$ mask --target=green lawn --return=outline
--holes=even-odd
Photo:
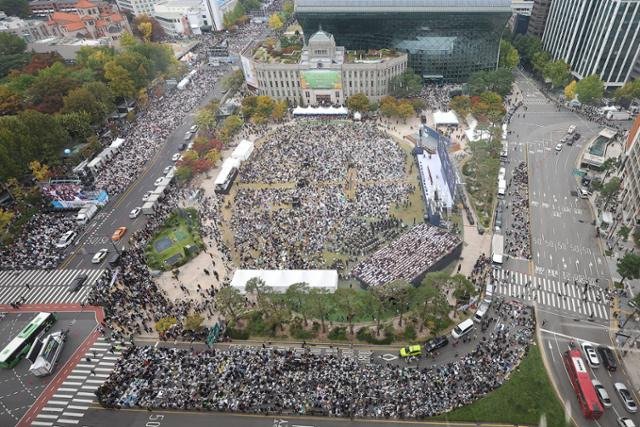
[[[470,144],[472,155],[464,164],[462,168],[462,172],[464,176],[465,184],[479,221],[484,228],[489,228],[491,224],[495,199],[498,185],[497,179],[500,166],[499,154],[500,146],[500,142],[495,142],[482,140]]]
[[[564,409],[562,403],[558,399],[548,378],[538,346],[532,345],[527,355],[508,381],[499,388],[471,405],[452,411],[445,416],[435,417],[436,420],[507,423],[514,424],[538,425],[541,417],[545,413],[548,427],[566,427],[564,420]]]
[[[190,208],[182,210],[183,215],[178,211],[173,212],[167,219],[161,228],[157,230],[154,236],[145,251],[148,263],[150,267],[163,270],[168,270],[183,264],[196,255],[203,247],[203,243],[201,237],[198,232],[199,228],[199,222],[197,210]],[[173,244],[165,249],[158,252],[153,244],[166,238],[168,238]],[[182,256],[181,260],[171,265],[166,264],[165,261],[178,254]],[[190,253],[186,248],[191,247],[189,246],[198,248]]]

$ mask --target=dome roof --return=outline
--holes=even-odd
[[[317,32],[312,35],[309,40],[309,43],[316,42],[331,42],[335,41],[333,35],[324,31],[323,31],[321,27]]]

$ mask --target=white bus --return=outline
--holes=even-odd
[[[53,324],[56,320],[56,316],[52,313],[40,312],[0,353],[0,368],[12,368],[28,353],[31,346],[41,332],[50,329]]]
[[[66,333],[62,331],[58,331],[47,336],[42,342],[38,342],[39,346],[39,351],[29,370],[32,373],[37,376],[44,376],[52,373],[59,358],[66,339]],[[36,347],[34,343],[34,352]]]

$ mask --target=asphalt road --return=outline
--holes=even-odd
[[[523,93],[526,110],[519,109],[520,117],[514,117],[509,127],[511,131],[510,144],[519,147],[510,158],[512,167],[522,160],[528,160],[532,254],[531,262],[520,260],[508,260],[504,268],[521,272],[528,271],[529,275],[562,283],[568,280],[572,286],[574,280],[582,281],[589,280],[592,285],[608,288],[610,276],[607,265],[595,236],[594,218],[587,201],[570,194],[576,190],[577,182],[573,173],[580,155],[585,146],[602,128],[584,120],[577,115],[567,111],[558,111],[554,105],[548,102],[532,81],[520,74],[516,82]],[[602,319],[589,320],[588,316],[538,305],[538,325],[544,324],[541,334],[543,349],[556,384],[564,398],[568,412],[579,426],[615,426],[617,416],[629,416],[640,426],[640,417],[627,413],[615,391],[612,383],[620,381],[629,384],[623,368],[612,374],[602,367],[595,369],[589,368],[592,378],[597,378],[608,391],[613,404],[598,421],[585,420],[581,412],[562,360],[562,353],[568,349],[570,340],[579,344],[586,341],[600,345],[612,346],[609,330],[609,321]],[[570,125],[575,125],[582,138],[572,146],[564,145],[561,151],[556,151],[555,147]],[[565,294],[566,290],[559,288],[559,294]]]
[[[119,427],[207,427],[214,426],[237,427],[358,427],[376,425],[394,427],[416,427],[420,426],[445,427],[496,426],[495,424],[457,423],[427,421],[421,422],[411,422],[388,420],[352,420],[341,418],[298,417],[278,417],[236,414],[197,412],[183,412],[132,410],[107,410],[100,407],[91,407],[82,420],[82,425],[88,427],[111,427],[115,425]],[[510,425],[501,424],[506,427]]]
[[[68,337],[53,375],[42,377],[37,377],[29,372],[30,362],[23,360],[11,369],[0,369],[0,426],[8,426],[15,425],[46,387],[54,378],[89,334],[96,327],[96,321],[93,312],[74,313],[70,312],[59,312],[57,321],[50,332],[54,332],[64,329],[69,329]],[[0,348],[4,348],[35,316],[36,312],[25,312],[23,313],[8,313],[0,322]]]
[[[196,108],[188,114],[182,124],[169,136],[167,140],[148,161],[146,167],[141,174],[126,190],[103,207],[90,222],[85,231],[76,241],[75,246],[70,250],[70,254],[60,268],[68,269],[93,268],[106,268],[109,255],[126,246],[126,241],[131,234],[144,226],[146,220],[144,215],[140,214],[136,219],[129,219],[129,213],[133,208],[143,206],[142,198],[145,192],[155,189],[154,181],[163,175],[163,169],[174,164],[170,158],[178,151],[178,147],[185,142],[184,137],[186,131],[192,126]],[[223,91],[220,78],[210,92],[204,96],[200,106],[206,105],[213,97],[220,99],[223,95]],[[114,244],[111,240],[111,236],[116,228],[124,225],[129,229],[122,240]],[[92,264],[91,259],[95,253],[103,248],[109,249],[109,254],[101,264]]]

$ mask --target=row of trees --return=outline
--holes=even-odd
[[[130,35],[122,38],[122,49],[118,51],[105,47],[96,48],[84,47],[77,53],[77,65],[66,65],[60,56],[55,54],[33,54],[28,64],[12,71],[0,86],[0,127],[6,131],[0,133],[0,178],[4,181],[12,177],[22,179],[28,171],[28,164],[35,159],[52,166],[62,163],[62,154],[65,149],[84,142],[93,133],[92,128],[100,126],[114,109],[118,99],[146,98],[146,88],[153,79],[159,76],[178,76],[184,71],[169,48],[158,44],[139,42]],[[12,53],[15,48],[6,48]]]
[[[293,14],[294,8],[294,3],[290,0],[286,0],[283,5],[283,10],[275,13],[271,15],[268,19],[268,25],[272,30],[276,31],[282,28],[286,22],[290,19]]]
[[[223,24],[225,28],[230,29],[236,25],[240,25],[245,23],[249,21],[249,18],[246,14],[248,11],[258,9],[261,4],[260,0],[241,0],[236,3],[235,8],[230,11],[224,14],[223,19]]]
[[[453,97],[450,103],[450,108],[456,112],[459,116],[464,118],[470,113],[481,122],[488,122],[494,125],[500,123],[506,112],[504,106],[502,97],[496,92],[487,91],[475,96],[457,96]]]
[[[403,325],[407,314],[418,320],[420,333],[427,327],[433,330],[438,329],[437,325],[447,324],[452,307],[448,303],[443,290],[452,285],[455,289],[455,296],[468,299],[475,291],[473,286],[464,276],[458,275],[450,277],[445,273],[433,273],[427,275],[419,287],[414,287],[401,279],[366,291],[349,288],[341,288],[331,295],[325,289],[311,288],[305,283],[298,283],[290,286],[284,294],[276,294],[259,278],[250,279],[246,285],[246,292],[254,295],[256,300],[256,308],[261,320],[268,325],[266,329],[273,335],[284,329],[284,325],[299,317],[304,327],[308,326],[311,320],[317,320],[323,333],[327,333],[327,323],[331,319],[339,318],[343,320],[352,336],[355,334],[355,324],[364,321],[374,321],[377,334],[381,331],[384,319],[397,317],[399,327]],[[234,288],[225,287],[216,294],[217,305],[232,325],[237,326],[240,320],[247,317],[244,297]]]
[[[530,36],[516,35],[512,40],[513,44],[518,51],[525,65],[532,69],[535,73],[543,78],[550,83],[553,88],[565,87],[565,95],[570,99],[578,98],[581,103],[590,104],[595,104],[599,103],[604,95],[604,84],[600,77],[596,75],[587,76],[578,82],[572,81],[571,68],[563,59],[553,60],[549,53],[543,50],[540,39]],[[628,94],[632,91],[630,87],[619,93],[620,98]]]
[[[270,97],[265,95],[257,96],[252,96],[244,97],[242,101],[241,113],[244,118],[255,124],[262,124],[268,122],[269,120],[280,121],[285,117],[287,111],[288,105],[286,100],[277,101]]]

